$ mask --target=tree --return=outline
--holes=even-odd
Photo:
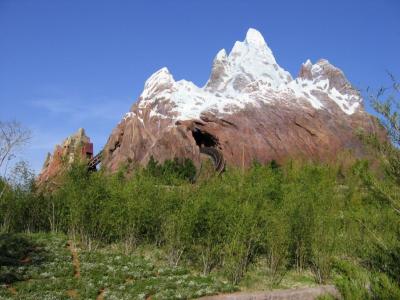
[[[400,147],[400,83],[395,79],[394,75],[388,73],[391,80],[391,85],[388,87],[381,87],[376,94],[370,94],[369,97],[374,108],[377,113],[379,114],[381,123],[387,130],[393,144],[396,146]]]
[[[369,99],[374,109],[378,115],[380,122],[387,131],[389,140],[384,141],[375,136],[370,136],[366,137],[366,142],[376,150],[382,159],[382,164],[386,175],[389,180],[390,184],[384,184],[376,180],[371,177],[367,179],[368,183],[375,193],[381,198],[387,200],[395,211],[400,215],[400,197],[399,193],[400,187],[400,103],[400,84],[391,73],[389,75],[391,83],[389,87],[382,87],[376,92],[369,92]]]
[[[375,194],[377,199],[382,199],[387,202],[398,216],[400,216],[400,114],[400,84],[391,73],[388,73],[392,84],[388,87],[379,89],[378,92],[370,94],[369,97],[374,109],[377,113],[381,124],[384,126],[388,133],[389,141],[384,141],[380,140],[376,137],[369,137],[367,140],[382,157],[383,167],[386,175],[386,180],[376,180],[371,176],[367,176],[366,182],[370,188]],[[399,284],[400,282],[400,230],[398,227],[397,232],[397,242],[392,245],[385,244],[376,239],[376,250],[374,255],[371,260],[371,264],[375,266],[378,270],[387,274]]]
[[[378,149],[385,157],[385,169],[388,175],[400,185],[400,123],[400,84],[391,73],[389,74],[391,81],[391,86],[386,88],[380,88],[377,93],[370,94],[369,97],[372,104],[379,117],[380,122],[384,126],[388,133],[391,143],[375,142],[375,148]]]
[[[15,158],[17,153],[28,143],[31,138],[31,132],[26,128],[22,126],[19,122],[15,121],[4,122],[0,121],[0,168],[3,172],[2,176],[5,181],[7,174],[8,166],[11,160]],[[2,191],[0,191],[0,199],[8,185],[4,184]]]
[[[34,181],[34,172],[30,167],[28,162],[24,160],[21,160],[16,163],[10,171],[9,173],[10,173],[7,179],[11,185],[24,191],[29,191],[33,185]]]
[[[31,132],[19,123],[15,121],[5,122],[0,121],[0,169],[6,166],[10,160],[14,158],[16,154],[22,147],[26,145],[31,138]]]

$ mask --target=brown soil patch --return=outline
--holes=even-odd
[[[11,286],[7,286],[8,291],[13,295],[16,295],[17,294],[17,290],[13,287]]]
[[[311,300],[316,299],[320,296],[330,294],[336,299],[342,299],[342,298],[338,290],[332,285],[322,285],[316,287],[302,288],[279,290],[274,291],[256,292],[241,292],[230,294],[224,294],[213,296],[207,296],[198,299],[207,300],[273,300],[284,300],[288,299],[307,300]]]
[[[68,289],[67,294],[68,296],[73,299],[77,299],[78,298],[78,294],[77,290],[73,289],[69,290]]]
[[[20,260],[20,263],[25,264],[31,263],[32,259],[28,256]]]
[[[132,278],[127,278],[125,281],[125,283],[130,284],[134,282],[134,279]]]
[[[101,289],[100,290],[96,298],[96,300],[104,300],[104,295],[105,289],[103,288]]]
[[[74,244],[73,241],[69,240],[67,244],[68,247],[71,253],[73,266],[74,270],[74,276],[77,278],[81,277],[80,276],[80,264],[78,254]]]

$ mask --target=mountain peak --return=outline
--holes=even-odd
[[[217,90],[221,87],[223,87],[224,83],[228,76],[229,62],[227,54],[225,50],[226,49],[221,49],[217,54],[215,58],[214,59],[212,68],[210,78],[206,84],[206,88],[212,89],[213,90]]]
[[[167,67],[163,67],[154,73],[149,77],[145,83],[144,89],[142,94],[140,95],[144,99],[151,98],[156,94],[168,89],[172,88],[175,81],[172,75],[169,71]]]
[[[357,97],[358,92],[353,88],[341,70],[332,64],[326,59],[320,59],[313,65],[310,60],[303,64],[300,71],[299,77],[305,79],[312,80],[315,82],[319,82],[325,80],[329,80],[329,87],[334,88],[340,92],[347,94],[351,94]]]
[[[262,60],[267,63],[275,64],[276,62],[275,58],[271,50],[268,46],[264,38],[260,32],[250,27],[247,32],[244,41],[236,41],[228,57],[233,61],[235,61],[237,57],[247,56],[252,58],[254,60]]]
[[[227,54],[225,49],[221,49],[217,54],[214,60],[219,60],[217,61],[226,60],[227,58]]]
[[[249,84],[256,81],[262,81],[268,83],[271,87],[276,89],[292,80],[290,74],[280,67],[277,63],[271,50],[267,45],[263,37],[260,32],[250,27],[247,33],[244,41],[236,41],[228,56],[223,49],[217,55],[214,60],[213,66],[210,78],[206,85],[207,88],[211,88],[215,91],[224,91],[229,90],[234,93],[242,91]]]
[[[264,38],[260,32],[253,28],[249,28],[246,35],[245,42],[248,44],[259,46],[266,46],[266,42],[265,42]]]
[[[312,65],[312,63],[310,59],[307,59],[305,63],[302,64],[307,67],[311,67]]]

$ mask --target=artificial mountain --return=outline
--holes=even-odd
[[[229,54],[223,49],[215,56],[210,77],[204,87],[198,87],[190,81],[182,80],[176,81],[166,67],[153,74],[146,82],[143,91],[131,109],[123,118],[113,131],[104,149],[103,165],[110,170],[116,170],[121,164],[133,162],[144,166],[152,155],[158,162],[176,157],[188,157],[198,164],[202,147],[215,148],[222,154],[228,165],[249,166],[254,160],[263,163],[273,160],[280,161],[297,158],[328,160],[334,157],[343,150],[349,150],[357,156],[364,155],[364,149],[356,133],[359,128],[367,132],[381,131],[374,117],[365,112],[360,94],[348,81],[342,71],[323,59],[314,64],[307,60],[301,67],[298,77],[294,78],[277,64],[273,54],[260,33],[254,29],[249,29],[244,42],[236,42]]]
[[[359,157],[365,155],[365,149],[357,134],[358,130],[384,134],[376,119],[365,111],[361,95],[348,81],[342,71],[323,58],[314,64],[309,60],[302,64],[299,74],[296,78],[279,66],[260,32],[254,29],[249,29],[243,42],[236,42],[229,54],[223,49],[218,53],[213,61],[210,78],[202,88],[187,80],[175,81],[172,75],[167,68],[163,68],[154,73],[146,82],[142,93],[112,132],[102,152],[102,166],[113,172],[123,165],[146,165],[151,157],[160,162],[177,157],[191,159],[198,167],[201,162],[201,153],[210,155],[224,161],[227,165],[245,167],[256,161],[263,163],[273,160],[280,162],[290,159],[311,159],[321,161],[328,161],[335,158],[341,151],[350,151],[354,156]]]

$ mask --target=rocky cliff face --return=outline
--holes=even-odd
[[[186,80],[175,81],[167,68],[163,68],[152,75],[146,82],[142,93],[131,109],[123,118],[113,131],[104,149],[102,164],[111,171],[126,163],[146,164],[151,156],[160,161],[177,157],[188,157],[198,164],[200,160],[200,147],[214,147],[222,153],[228,165],[247,166],[253,161],[266,162],[274,159],[278,161],[293,158],[309,158],[319,160],[329,160],[345,149],[352,150],[355,155],[363,155],[363,147],[354,132],[359,128],[369,132],[381,130],[374,118],[364,111],[360,94],[351,85],[341,71],[326,60],[320,60],[313,65],[308,59],[301,67],[298,77],[294,79],[289,73],[279,66],[261,34],[250,28],[243,42],[236,42],[228,55],[224,49],[218,52],[214,60],[210,78],[204,87],[199,87]]]
[[[48,184],[54,184],[56,180],[58,175],[69,165],[78,160],[87,160],[93,158],[93,145],[90,141],[90,139],[85,133],[84,129],[80,128],[76,133],[70,136],[63,141],[60,145],[56,145],[53,154],[48,153],[41,172],[37,179],[38,186],[44,186]]]

